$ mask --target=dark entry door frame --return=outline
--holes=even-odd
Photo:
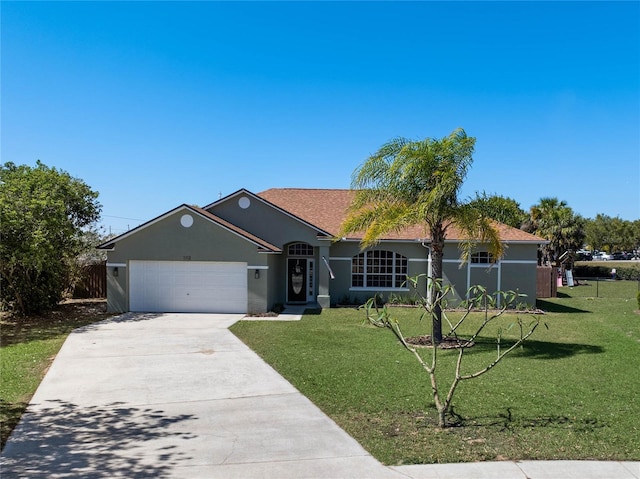
[[[287,258],[287,303],[306,303],[313,300],[313,285],[314,263],[313,259],[305,258]]]

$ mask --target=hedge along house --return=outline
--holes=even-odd
[[[184,204],[128,232],[109,240],[98,247],[107,251],[108,311],[258,313],[269,311],[276,304],[318,304],[322,309],[339,302],[363,302],[374,293],[408,295],[412,293],[405,283],[406,277],[428,273],[430,258],[429,240],[423,227],[416,226],[386,237],[375,247],[361,251],[358,237],[335,238],[353,197],[352,190],[300,189],[269,189],[258,194],[243,189],[202,208]],[[460,265],[460,235],[453,226],[448,229],[443,268],[445,282],[453,285],[456,299],[463,298],[471,285],[482,284],[491,291],[516,289],[527,295],[526,303],[535,304],[538,245],[546,240],[498,223],[501,238],[507,247],[505,256],[490,267],[492,259],[484,246],[478,244],[468,263]]]

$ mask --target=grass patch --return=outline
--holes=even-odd
[[[550,328],[539,328],[530,341],[487,374],[477,379],[462,383],[454,401],[454,412],[459,415],[460,426],[442,430],[436,428],[436,414],[427,377],[412,356],[402,348],[390,332],[363,323],[363,312],[352,309],[327,309],[319,315],[305,315],[302,321],[293,323],[263,322],[238,322],[231,330],[260,355],[383,463],[390,464],[465,462],[488,460],[540,460],[547,459],[640,460],[640,400],[637,393],[640,389],[640,320],[635,299],[637,283],[619,281],[611,284],[619,288],[614,298],[577,297],[575,289],[563,288],[563,297],[540,301],[538,306],[547,311],[543,319]],[[495,356],[495,328],[513,322],[514,315],[506,315],[465,356],[466,369],[470,370],[486,363]],[[418,324],[416,310],[411,308],[392,308],[407,336],[428,333],[429,324]],[[442,351],[439,366],[441,380],[453,367],[455,351]]]
[[[588,278],[577,281],[578,285],[571,287],[565,286],[558,289],[558,297],[575,297],[598,298],[609,298],[632,299],[636,297],[638,291],[640,291],[640,281],[623,281],[605,280],[594,278]]]
[[[35,392],[51,363],[70,332],[76,328],[104,319],[112,314],[106,313],[106,302],[102,300],[83,300],[63,303],[54,311],[46,316],[22,318],[13,317],[4,313],[0,318],[0,441],[3,448],[10,433],[17,424],[29,401]]]

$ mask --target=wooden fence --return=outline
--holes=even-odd
[[[549,298],[557,296],[557,268],[553,267],[537,266],[536,295],[537,298]]]
[[[79,281],[76,283],[73,294],[73,298],[105,298],[107,294],[107,283],[106,279],[107,271],[106,262],[88,265],[84,267],[81,273]]]

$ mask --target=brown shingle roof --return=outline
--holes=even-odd
[[[289,188],[274,188],[262,192],[256,195],[311,224],[334,235],[338,234],[341,225],[347,214],[347,210],[353,198],[354,191],[345,189],[311,189]],[[498,222],[497,225],[502,241],[509,242],[544,242],[544,239]],[[428,232],[424,226],[413,226],[400,232],[387,235],[384,239],[390,240],[395,239],[413,240],[420,239],[428,239]],[[447,240],[458,240],[464,237],[453,224],[447,231]],[[354,238],[358,238],[357,234]]]

